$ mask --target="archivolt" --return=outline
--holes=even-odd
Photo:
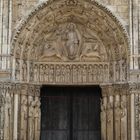
[[[95,32],[106,47],[108,54],[111,53],[111,57],[112,61],[118,61],[121,59],[127,59],[128,61],[129,49],[129,43],[126,31],[125,30],[119,21],[107,8],[102,6],[102,5],[95,1],[83,0],[53,0],[55,1],[50,1],[43,3],[36,8],[31,13],[27,18],[25,21],[24,19],[22,23],[17,29],[17,31],[14,36],[12,43],[12,48],[11,53],[15,58],[24,59],[26,60],[31,59],[32,54],[32,48],[40,45],[45,35],[50,31],[48,30],[54,29],[59,25],[66,22],[72,22],[76,23],[81,24],[89,28]]]

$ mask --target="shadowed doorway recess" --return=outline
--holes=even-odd
[[[100,115],[100,106],[101,90],[98,86],[80,87],[81,86],[73,87],[49,86],[43,86],[41,90],[41,140],[101,140],[101,133],[100,128],[101,130]]]

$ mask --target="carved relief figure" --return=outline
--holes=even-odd
[[[72,77],[73,83],[77,83],[78,81],[78,70],[76,65],[73,65],[72,68]]]
[[[119,62],[117,62],[115,66],[116,71],[115,76],[116,74],[116,81],[119,81],[120,79],[120,69]]]
[[[127,65],[125,60],[122,60],[122,81],[126,81],[127,77]]]
[[[33,140],[40,140],[40,131],[41,117],[40,104],[41,106],[39,97],[35,97],[35,105],[34,114],[35,120],[34,118],[35,124],[35,134],[34,138],[36,138]]]
[[[56,66],[56,83],[59,83],[61,80],[61,66],[57,65]]]
[[[113,140],[113,102],[109,101],[111,102],[108,102],[107,107],[107,140]]]
[[[45,77],[45,82],[47,82],[48,84],[49,80],[49,65],[45,65],[45,74],[44,79]]]
[[[82,71],[83,67],[80,65],[78,65],[77,73],[78,75],[77,74],[78,78],[78,83],[81,83],[82,81]]]
[[[40,82],[43,82],[44,80],[44,72],[43,65],[40,65]]]
[[[121,100],[121,131],[122,129],[121,134],[121,139],[126,140],[127,140],[127,104],[126,99],[127,101],[126,95],[122,95]]]
[[[20,63],[18,59],[16,59],[15,66],[16,64],[15,69],[15,78],[16,80],[20,80]]]
[[[40,60],[45,61],[48,59],[49,60],[53,59],[56,60],[61,60],[61,56],[59,50],[58,52],[58,47],[56,43],[55,44],[55,40],[54,42],[48,40],[50,39],[48,37],[46,41],[44,39],[44,42],[46,42],[45,45],[42,46],[39,51],[40,53]],[[52,37],[51,40],[53,39]]]
[[[65,37],[66,41],[65,43],[66,47],[65,45],[67,52],[68,58],[70,59],[74,59],[76,56],[78,49],[79,45],[79,41],[78,34],[76,30],[76,25],[72,23],[70,23],[67,25],[67,29],[65,35],[66,33],[66,39]]]
[[[66,83],[70,83],[71,81],[71,76],[72,78],[71,74],[71,70],[70,65],[66,65],[66,70],[65,81]]]
[[[107,57],[104,45],[102,43],[90,29],[83,28],[81,29],[82,31],[82,35],[83,45],[81,50],[81,54],[80,56],[81,60],[88,61],[104,61],[108,58]]]
[[[6,98],[5,102],[6,100],[5,107],[5,114],[4,129],[4,138],[7,140],[11,140],[9,139],[13,136],[10,135],[11,129],[11,116],[12,118],[11,114],[12,116],[11,111],[12,104],[11,106],[11,104],[12,100],[11,102],[10,92],[9,94],[7,90],[6,93]]]
[[[32,44],[34,45],[31,50],[31,57],[30,55],[31,59],[32,59],[36,60],[34,59],[38,58],[37,48],[36,50],[37,46],[37,44]]]
[[[98,82],[96,80],[97,72],[96,65],[93,65],[92,68],[92,82]]]
[[[26,133],[27,135],[27,117],[28,119],[27,112],[27,97],[24,95],[22,95],[21,98],[21,119],[20,123],[21,121],[20,126],[20,130],[21,128],[20,133],[20,139],[22,140],[26,140],[27,138]]]
[[[84,65],[82,71],[82,82],[85,83],[87,82],[87,67],[88,66]]]
[[[98,76],[99,78],[99,82],[102,82],[103,80],[103,75],[104,73],[103,72],[104,70],[102,65],[99,65],[98,74],[99,72]]]
[[[120,114],[121,116],[120,104],[119,100],[117,101],[115,101],[115,106],[114,104],[115,108],[114,107],[115,111],[115,138],[116,140],[120,140],[120,129],[121,131],[120,126],[121,126],[120,123]],[[116,96],[116,98],[117,98],[117,97]]]
[[[68,65],[62,64],[41,64],[39,63],[34,65],[34,81],[37,82],[38,80],[38,75],[39,77],[40,82],[55,83],[75,83],[79,82],[80,83],[85,83],[89,82],[90,83],[97,82],[108,81],[108,65],[106,65],[106,69],[103,65],[100,64],[100,65],[96,63],[94,64],[81,64],[75,65],[75,63],[73,64]],[[106,76],[102,76],[105,74],[106,74]]]
[[[93,67],[94,66],[90,65],[88,67],[88,82],[91,83],[93,82]]]
[[[5,116],[4,112],[5,114],[4,110],[4,106],[5,102],[3,94],[1,92],[0,99],[0,115],[1,113],[0,118],[0,139],[3,140],[4,138],[4,117],[5,119],[4,115]]]
[[[29,50],[29,48],[31,44],[30,45],[31,41],[28,37],[27,40],[25,42],[25,47],[23,51],[23,58],[26,58]],[[26,61],[25,60],[25,62],[26,62]]]
[[[18,58],[20,57],[22,47],[21,49],[21,42],[18,42],[19,46],[17,48],[15,56]],[[23,43],[23,42],[22,41],[22,43]]]
[[[114,79],[113,80],[114,76],[114,70],[113,63],[110,63],[110,65],[109,69],[110,67],[109,72],[109,80],[112,82]]]
[[[64,46],[63,46],[64,44],[62,38],[63,33],[63,29],[60,27],[58,27],[58,28],[49,32],[42,41],[41,47],[37,47],[36,50],[37,55],[38,53],[38,59],[42,61],[49,61],[53,59],[55,61],[59,61],[63,59],[64,59]]]
[[[61,80],[60,80],[63,84],[65,82],[66,70],[65,66],[63,64],[61,67]]]
[[[34,67],[34,81],[37,82],[38,80],[38,66],[36,64]]]
[[[101,102],[101,138],[102,140],[106,140],[106,123],[107,119],[106,108],[106,102],[105,104],[104,99],[102,99]]]
[[[54,65],[50,65],[49,78],[49,82],[52,83],[54,82]]]
[[[84,47],[82,52],[81,59],[83,60],[87,60],[85,61],[89,60],[92,61],[90,60],[95,61],[100,61],[101,59],[99,46],[98,42],[97,44],[93,43],[86,43],[85,49]]]
[[[104,68],[104,75],[103,73],[104,77],[104,81],[107,82],[108,82],[109,78],[108,80],[109,74],[108,65],[105,65]]]
[[[93,74],[94,83],[95,82],[99,82],[99,70],[98,72],[99,68],[98,70],[98,65],[94,65]]]
[[[26,81],[27,79],[27,64],[24,60],[23,62],[22,69],[22,75],[23,81]]]
[[[40,61],[52,61],[50,60],[57,61],[66,61],[70,60],[89,61],[103,61],[107,59],[107,57],[105,49],[101,41],[94,35],[90,29],[87,29],[82,25],[68,22],[60,25],[54,30],[55,29],[50,30],[50,32],[45,35],[44,39],[41,40],[38,48],[37,46],[36,49],[35,53],[38,54],[37,57]],[[36,44],[38,43],[37,41]]]
[[[31,62],[29,68],[29,73],[30,79],[28,80],[33,81],[34,80],[33,77],[34,77],[34,73],[33,64]]]
[[[28,123],[29,121],[28,126],[28,139],[30,140],[34,140],[34,132],[35,128],[34,123],[34,108],[35,104],[32,96],[29,96],[28,99]]]

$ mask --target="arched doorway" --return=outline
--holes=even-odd
[[[57,0],[53,1],[45,2],[32,12],[26,20],[22,23],[14,37],[12,45],[12,67],[13,65],[12,74],[12,79],[21,85],[25,83],[30,87],[26,89],[27,95],[23,98],[27,99],[28,105],[28,110],[24,113],[27,113],[32,121],[24,120],[26,123],[30,121],[30,124],[20,130],[21,139],[25,139],[21,137],[27,137],[31,140],[40,138],[40,108],[39,103],[40,97],[39,92],[34,93],[34,89],[36,92],[36,86],[41,85],[81,86],[86,85],[100,85],[102,89],[101,111],[101,139],[104,140],[114,140],[112,139],[121,140],[119,139],[127,140],[128,132],[128,128],[127,89],[129,60],[129,45],[126,32],[115,16],[103,6],[94,1],[80,0]],[[35,110],[37,115],[34,115],[34,102],[37,103]],[[28,126],[28,133],[24,134],[27,128]],[[29,88],[33,86],[33,90]],[[35,122],[35,129],[34,127],[34,123],[31,122]],[[123,111],[123,114],[119,113]]]
[[[97,86],[88,86],[84,87],[78,86],[73,87],[73,86],[66,87],[60,86],[43,86],[41,90],[41,115],[42,113],[41,120],[41,140],[92,140],[90,139],[97,140],[101,140],[101,126],[100,111],[101,89]]]

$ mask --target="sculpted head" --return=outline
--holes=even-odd
[[[70,65],[66,65],[66,68],[69,69],[70,69]]]
[[[49,67],[49,65],[45,65],[45,68],[48,69]]]
[[[31,96],[29,96],[28,99],[28,104],[31,105],[33,101],[33,97]]]
[[[69,23],[67,26],[67,27],[69,30],[70,31],[74,31],[76,27],[76,25],[72,23]]]
[[[21,104],[27,105],[27,97],[24,95],[23,95],[21,100]]]

